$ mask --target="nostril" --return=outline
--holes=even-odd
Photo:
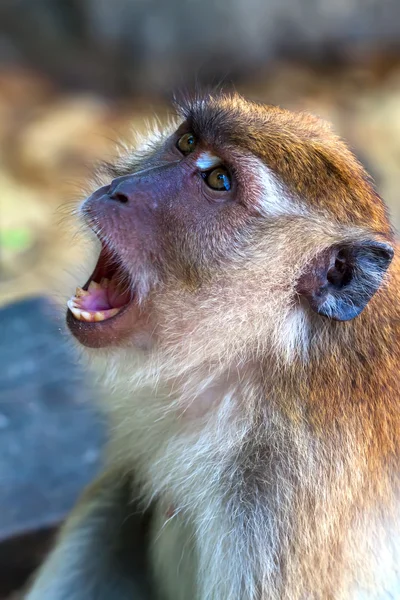
[[[108,194],[109,198],[123,204],[127,204],[131,198],[132,190],[132,185],[130,181],[130,177],[124,176],[113,180],[110,185]]]
[[[109,194],[110,199],[115,200],[121,203],[127,203],[128,201],[128,196],[124,193],[116,189],[113,193]]]
[[[109,198],[124,204],[128,202],[129,198],[127,193],[125,193],[122,187],[121,182],[119,182],[119,184],[115,185],[116,182],[114,184],[111,184],[109,192]]]

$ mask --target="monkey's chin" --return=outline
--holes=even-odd
[[[68,307],[66,321],[71,332],[78,341],[88,347],[97,348],[120,345],[127,337],[131,337],[143,320],[143,316],[136,298],[130,278],[118,259],[107,248],[103,247],[94,271],[89,279],[82,288],[78,287],[75,294],[67,303]]]
[[[140,330],[139,324],[142,316],[138,306],[133,303],[126,307],[115,316],[106,321],[100,322],[86,322],[77,320],[69,308],[67,311],[66,322],[73,336],[83,345],[90,348],[100,348],[124,345],[128,340],[138,347],[148,347],[148,343],[140,341],[146,336]]]

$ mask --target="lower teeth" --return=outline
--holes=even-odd
[[[86,311],[79,308],[74,301],[74,299],[72,299],[67,302],[68,307],[76,319],[81,321],[90,322],[97,322],[106,320],[114,316],[120,312],[122,308],[115,308],[99,311]]]
[[[125,304],[123,296],[117,289],[116,285],[107,278],[103,277],[99,283],[92,280],[88,286],[87,291],[77,286],[75,295],[67,303],[69,309],[77,320],[88,322],[97,322],[106,320],[114,316],[119,313]]]

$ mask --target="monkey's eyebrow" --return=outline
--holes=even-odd
[[[137,171],[132,171],[132,176],[144,174],[153,170],[155,170],[164,166],[175,164],[181,162],[181,158],[177,160],[173,161],[161,161],[156,164]]]
[[[221,159],[217,156],[210,152],[206,151],[201,153],[198,157],[196,161],[196,165],[202,170],[206,170],[219,165],[222,163]]]

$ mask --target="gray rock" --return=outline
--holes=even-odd
[[[7,306],[0,311],[0,542],[17,535],[26,534],[59,524],[74,504],[83,487],[95,476],[101,461],[100,453],[104,440],[104,431],[101,419],[90,403],[91,393],[75,360],[72,346],[63,332],[64,324],[56,322],[54,308],[47,300],[40,298],[26,300]]]

